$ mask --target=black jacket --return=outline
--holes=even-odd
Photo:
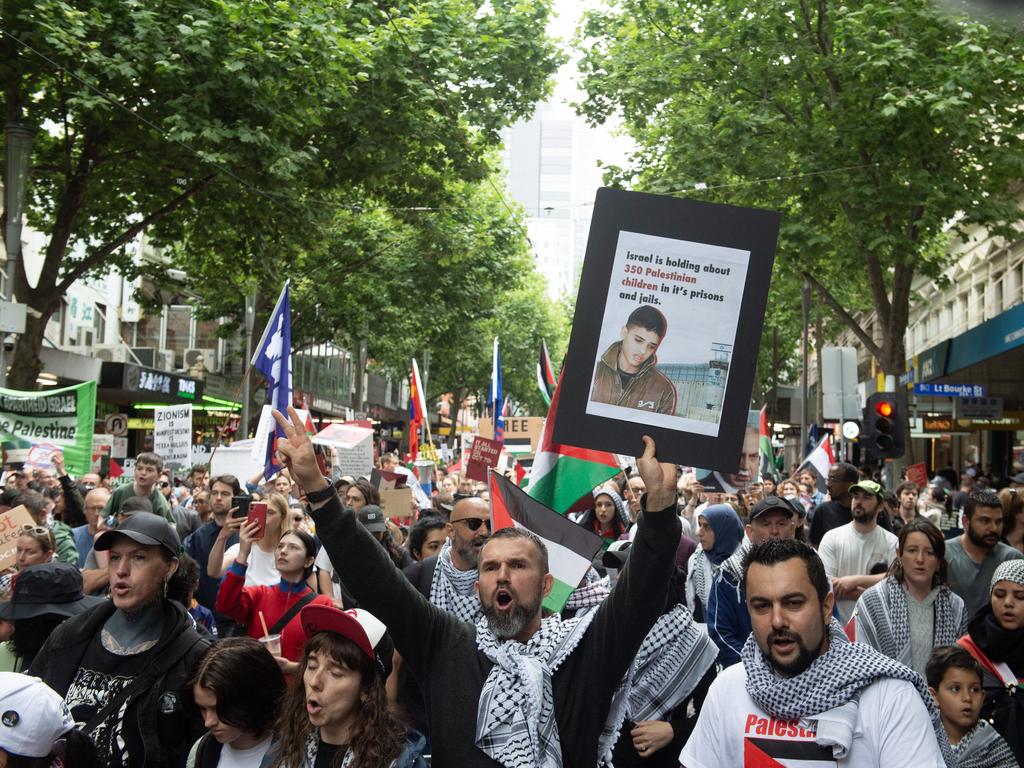
[[[188,651],[134,696],[127,712],[136,714],[134,725],[146,752],[140,760],[133,758],[133,764],[144,765],[148,768],[172,768],[184,765],[191,745],[204,730],[188,688],[188,683],[195,660],[211,643],[196,632],[191,618],[177,602],[164,600],[164,633],[151,652],[152,663],[159,664],[167,649],[180,638]],[[54,630],[33,662],[32,672],[62,696],[66,696],[90,644],[115,609],[112,601],[107,601],[65,621]]]
[[[448,768],[495,768],[499,765],[473,744],[479,696],[493,663],[476,648],[475,627],[430,604],[394,566],[386,553],[336,496],[312,513],[320,539],[343,579],[362,604],[388,627],[397,649],[424,690],[434,765]],[[553,675],[552,683],[556,718],[565,768],[590,768],[597,764],[598,738],[613,696],[642,642],[664,608],[681,526],[673,505],[664,511],[646,511],[633,545],[630,558],[609,598],[602,604],[582,641]]]

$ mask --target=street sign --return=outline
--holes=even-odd
[[[126,435],[128,430],[128,415],[121,413],[115,413],[107,416],[104,421],[104,428],[106,433],[118,437],[122,437]]]
[[[856,349],[852,347],[835,347],[827,346],[822,348],[822,399],[823,417],[827,420],[857,419],[861,416],[861,411],[857,387],[858,382],[857,359]]]
[[[957,419],[1002,419],[1004,409],[1002,397],[971,397],[969,398],[960,398],[955,401],[955,414]]]
[[[971,398],[985,397],[985,390],[984,385],[970,384],[917,383],[913,386],[915,395]]]
[[[924,416],[922,419],[922,432],[937,432],[944,433],[953,431],[954,422],[951,416]]]

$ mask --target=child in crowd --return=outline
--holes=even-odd
[[[926,676],[930,691],[939,708],[942,722],[952,747],[956,768],[1017,768],[1018,763],[1006,742],[987,721],[979,719],[984,696],[981,667],[967,651],[958,646],[940,646],[934,650],[926,666]]]

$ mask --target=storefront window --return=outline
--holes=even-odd
[[[147,312],[139,321],[136,325],[135,343],[131,346],[138,347],[151,347],[159,350],[161,338],[161,312]]]
[[[175,357],[175,368],[181,370],[184,366],[184,351],[190,347],[192,316],[192,308],[187,306],[169,306],[167,310],[167,328],[165,349],[174,351]]]

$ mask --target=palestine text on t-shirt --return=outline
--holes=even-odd
[[[117,655],[105,650],[97,634],[92,641],[68,690],[65,700],[77,725],[82,727],[115,696],[146,668],[151,653],[147,652],[128,656]],[[134,715],[129,715],[128,709],[135,706],[126,701],[90,733],[96,744],[99,763],[114,768],[129,765],[129,755],[142,755],[142,746],[134,729],[124,730],[124,723],[134,721]]]

